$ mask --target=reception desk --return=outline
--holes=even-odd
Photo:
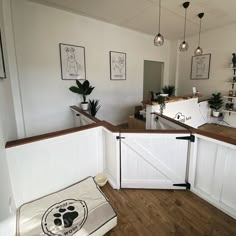
[[[198,103],[198,97],[173,97],[166,101],[166,106],[164,110],[163,115],[167,116],[176,120],[180,122],[188,125],[192,127],[197,128],[207,122],[210,116],[210,111],[208,107],[208,103],[206,101]],[[152,113],[160,113],[160,105],[158,104],[155,104],[151,105],[146,105],[146,129],[156,129],[156,125],[155,118]]]

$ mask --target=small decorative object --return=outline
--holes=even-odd
[[[89,100],[89,110],[91,115],[95,117],[97,112],[98,112],[99,108],[100,110],[101,105],[99,105],[99,100]]]
[[[222,108],[223,104],[223,101],[222,96],[220,92],[216,93],[213,93],[211,98],[210,98],[208,102],[210,106],[210,108],[214,109],[213,110],[213,115],[214,117],[218,117],[219,115],[219,109]]]
[[[234,53],[232,53],[233,58],[232,56],[233,69],[234,68],[236,68],[236,54]]]
[[[83,101],[81,104],[82,111],[83,110],[88,110],[88,102],[86,102],[86,99],[87,95],[90,95],[92,91],[93,91],[95,87],[90,86],[90,82],[87,80],[86,80],[82,83],[78,80],[76,80],[76,82],[77,86],[72,86],[68,89],[72,92],[75,93],[82,95]]]
[[[226,103],[225,105],[225,109],[228,110],[230,110],[230,103]]]
[[[162,90],[166,95],[167,93],[169,97],[176,95],[175,94],[175,86],[169,85],[168,86],[164,86],[162,89]]]
[[[95,177],[95,182],[101,187],[102,187],[106,184],[108,180],[105,174],[101,173],[102,174],[97,174]]]
[[[85,48],[81,46],[77,46],[59,43],[60,53],[61,73],[62,80],[86,80],[86,76],[85,57]]]
[[[188,45],[188,44],[185,40],[186,28],[187,12],[187,8],[189,7],[190,3],[191,2],[185,2],[183,3],[183,7],[185,10],[185,16],[184,31],[184,38],[182,42],[179,47],[179,49],[182,53],[183,52],[187,51],[189,46]]]
[[[126,53],[111,51],[110,52],[110,79],[113,80],[126,80]]]
[[[233,96],[234,95],[234,91],[233,90],[229,90],[229,96]]]
[[[160,28],[161,12],[161,0],[159,0],[159,15],[158,30],[158,34],[155,36],[154,41],[154,45],[157,46],[162,46],[164,43],[164,38],[162,34],[160,32]]]
[[[211,54],[202,54],[204,55],[197,56],[193,56],[192,58],[191,75],[191,79],[209,79],[210,68],[210,64]]]
[[[0,78],[2,79],[6,78],[5,66],[4,62],[3,49],[2,45],[1,32],[0,33]]]

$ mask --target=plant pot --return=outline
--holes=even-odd
[[[213,116],[215,117],[219,117],[220,112],[218,111],[213,111]]]
[[[89,110],[88,109],[88,103],[86,102],[84,103],[83,101],[81,104],[81,109],[85,111]]]
[[[102,174],[97,174],[95,177],[95,181],[100,187],[104,186],[107,182],[108,180],[105,174],[101,173]]]

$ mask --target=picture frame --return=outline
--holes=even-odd
[[[110,80],[126,80],[126,53],[113,51],[111,51],[109,52],[110,58]]]
[[[195,80],[208,79],[209,79],[210,70],[211,54],[205,54],[197,56],[192,56],[191,71],[191,79]]]
[[[3,48],[2,43],[1,30],[0,33],[0,79],[5,79],[6,77],[6,73],[4,59]]]
[[[85,53],[85,47],[61,43],[59,45],[60,55],[61,75],[62,80],[86,80],[86,72]]]

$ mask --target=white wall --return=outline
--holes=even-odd
[[[164,80],[168,83],[169,77],[169,43],[167,39],[163,47],[155,47],[153,44],[153,37],[140,33],[84,17],[71,13],[23,0],[13,0],[13,16],[17,58],[26,130],[26,135],[29,136],[69,127],[73,126],[73,118],[68,106],[80,103],[78,95],[72,93],[67,89],[76,82],[61,80],[59,52],[59,43],[64,43],[85,46],[86,50],[86,63],[87,79],[96,87],[93,93],[89,98],[95,98],[99,99],[102,106],[97,116],[114,124],[118,124],[126,121],[129,114],[133,113],[133,106],[141,103],[142,99],[143,81],[143,60],[152,60],[165,62]],[[109,50],[127,52],[127,81],[110,81],[109,62]]]
[[[183,53],[179,53],[178,84],[178,91],[180,95],[188,94],[192,94],[192,87],[196,87],[199,92],[203,94],[204,98],[209,98],[213,92],[220,92],[224,95],[227,95],[229,90],[231,89],[231,86],[225,82],[232,80],[233,71],[229,68],[232,61],[232,53],[236,51],[235,40],[236,36],[236,32],[235,30],[236,24],[234,24],[204,33],[201,36],[201,46],[204,50],[204,54],[211,53],[210,75],[209,79],[205,80],[190,80],[191,66],[191,57],[193,56],[195,48],[197,47],[197,37],[193,37],[188,39],[189,45],[189,50]],[[236,118],[235,114],[230,116],[227,113],[225,119],[228,123],[232,124]]]
[[[12,193],[7,163],[6,161],[5,146],[6,141],[12,140],[17,138],[16,129],[16,125],[15,121],[13,105],[10,80],[8,72],[8,63],[6,55],[5,46],[5,31],[3,21],[3,5],[7,1],[3,0],[0,0],[0,25],[3,42],[3,45],[5,60],[7,75],[7,79],[0,79],[0,187],[1,191],[0,198],[0,221],[6,219],[10,214],[9,204],[12,197]],[[11,208],[14,208],[14,203],[12,198]]]

